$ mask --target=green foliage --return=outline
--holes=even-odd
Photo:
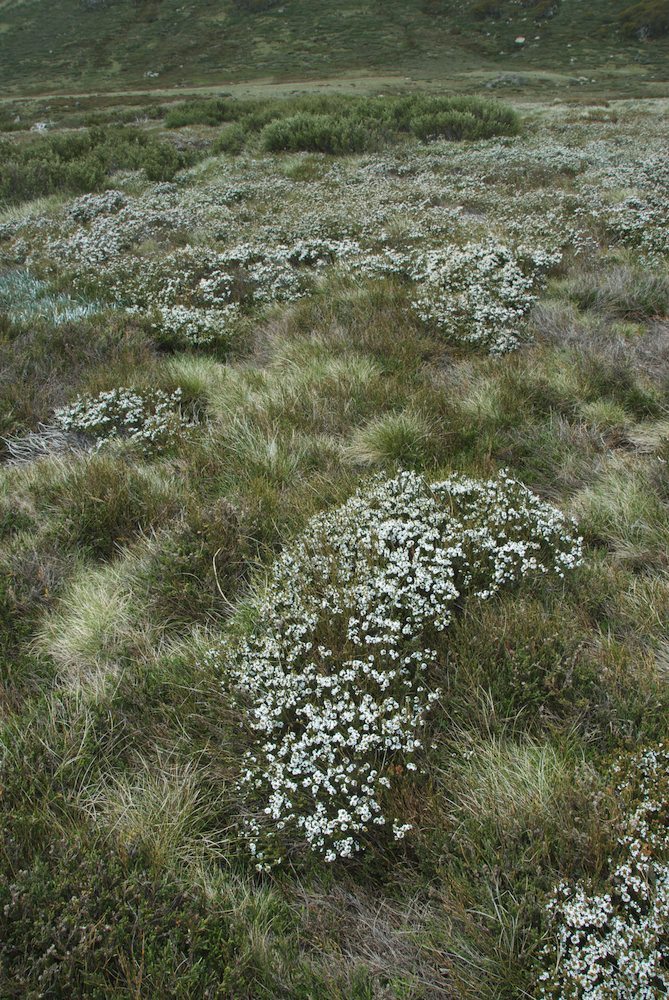
[[[219,134],[213,145],[213,151],[217,153],[239,154],[244,147],[247,138],[245,127],[237,122],[228,126],[222,131]]]
[[[169,128],[177,128],[189,125],[205,125],[214,126],[226,120],[230,113],[230,102],[224,99],[200,99],[185,102],[174,107],[170,107],[165,116],[165,125]]]
[[[98,855],[82,847],[58,844],[50,855],[36,859],[29,870],[20,871],[0,888],[0,966],[4,971],[3,995],[9,998],[44,995],[62,998],[80,996],[99,998],[119,997],[141,990],[140,996],[182,997],[252,997],[253,970],[240,961],[244,940],[243,925],[221,905],[213,906],[200,891],[185,890],[147,872],[143,867],[108,850]],[[279,922],[288,929],[290,921],[278,909]]]
[[[260,132],[260,147],[271,152],[289,152],[306,151],[334,154],[354,153],[375,149],[408,133],[422,138],[473,139],[516,134],[519,129],[519,117],[509,108],[498,103],[477,98],[414,96],[394,98],[357,98],[335,95],[308,95],[262,103],[248,100],[208,99],[187,102],[167,113],[166,124],[171,127],[202,124],[213,125],[228,122],[227,126],[214,143],[214,151],[237,153],[247,143],[255,132]]]
[[[130,464],[118,458],[100,453],[56,465],[51,479],[41,481],[34,497],[37,512],[49,513],[53,543],[83,550],[98,558],[111,558],[119,547],[130,542],[138,533],[147,531],[175,516],[180,509],[180,497],[174,481],[144,467]]]
[[[373,131],[364,127],[363,123],[328,115],[320,115],[303,112],[302,113],[268,124],[261,133],[261,141],[264,149],[271,152],[293,152],[302,150],[337,154],[361,152],[374,146],[376,137]]]
[[[495,135],[515,134],[519,129],[519,119],[511,109],[495,103],[473,98],[432,98],[419,96],[384,100],[360,99],[341,102],[341,109],[337,115],[305,111],[276,121],[266,126],[261,135],[261,144],[267,151],[307,151],[339,154],[359,152],[376,148],[385,142],[396,140],[403,133],[410,133],[424,140],[439,138],[454,140],[489,138]]]
[[[501,0],[476,0],[471,9],[472,16],[476,19],[484,20],[489,19],[497,19],[501,17],[503,12],[503,6]]]
[[[75,194],[99,190],[105,187],[114,171],[123,169],[144,170],[148,179],[153,181],[170,180],[188,160],[170,144],[159,140],[144,131],[128,127],[104,129],[96,127],[83,132],[48,135],[20,143],[7,140],[0,143],[0,202],[15,203],[52,193],[68,193]]]
[[[669,34],[669,0],[641,0],[641,2],[633,4],[625,9],[619,16],[620,25],[626,34],[646,38],[659,38]]]
[[[167,143],[155,143],[148,146],[142,159],[141,164],[149,181],[158,182],[172,180],[184,162],[183,156],[171,145]]]
[[[519,130],[518,121],[512,110],[493,106],[487,107],[481,102],[478,115],[474,109],[469,110],[466,105],[464,110],[455,109],[451,110],[430,112],[416,116],[411,122],[411,130],[419,139],[426,140],[441,138],[456,141],[467,139],[471,140],[489,138],[495,135],[506,135],[513,134]]]

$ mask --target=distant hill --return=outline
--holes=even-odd
[[[666,78],[669,61],[669,0],[495,0],[204,0],[0,0],[0,85],[5,93],[100,90],[198,85],[230,81],[314,79],[354,73],[380,74],[397,73],[436,80],[476,72],[591,74],[598,69],[609,75],[627,73]]]

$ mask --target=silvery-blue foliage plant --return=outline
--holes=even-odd
[[[406,471],[395,478],[375,480],[338,509],[315,517],[295,544],[285,550],[276,563],[263,595],[256,600],[256,631],[241,643],[212,651],[227,688],[243,708],[252,737],[239,786],[247,806],[242,830],[260,871],[306,845],[330,862],[355,855],[383,834],[402,839],[411,825],[387,812],[392,776],[417,771],[427,713],[441,695],[433,680],[435,662],[434,637],[448,628],[461,597],[486,599],[526,577],[542,575],[561,577],[580,562],[582,545],[573,522],[505,474],[486,482],[457,475],[431,485],[420,475]]]

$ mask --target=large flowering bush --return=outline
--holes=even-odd
[[[519,325],[529,312],[548,269],[559,262],[560,255],[542,250],[514,250],[493,240],[482,243],[469,243],[461,248],[450,248],[446,255],[437,251],[426,255],[424,272],[414,307],[422,320],[436,326],[452,341],[486,347],[493,354],[505,353],[518,347],[520,342]]]
[[[556,941],[547,956],[553,968],[542,975],[542,996],[562,1000],[656,1000],[669,994],[669,750],[662,747],[643,752],[624,770],[617,793],[630,802],[631,812],[621,842],[623,858],[612,870],[607,883],[601,892],[593,892],[583,885],[560,884],[549,907],[556,930]]]
[[[458,475],[430,485],[419,474],[401,473],[396,479],[376,481],[337,510],[315,517],[297,543],[283,553],[275,566],[265,594],[257,603],[257,629],[246,642],[213,653],[224,672],[224,684],[244,707],[255,742],[247,755],[241,785],[248,807],[243,830],[260,869],[277,860],[292,846],[305,842],[329,862],[362,850],[375,828],[390,829],[400,839],[410,827],[385,812],[384,802],[399,760],[407,771],[415,770],[422,726],[439,690],[431,689],[429,675],[436,658],[430,639],[447,628],[459,599],[469,594],[484,599],[530,574],[562,575],[581,559],[581,542],[567,518],[505,475],[484,483]]]
[[[128,388],[117,388],[94,396],[81,396],[68,406],[56,411],[54,417],[56,426],[63,431],[69,431],[93,438],[98,448],[120,438],[136,443],[145,451],[152,451],[167,447],[174,443],[182,431],[193,426],[181,409],[181,389],[176,389],[172,394],[156,389],[137,392]]]

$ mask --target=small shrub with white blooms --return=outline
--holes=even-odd
[[[177,344],[199,347],[215,344],[226,347],[230,347],[233,337],[233,327],[240,314],[240,306],[235,303],[227,303],[215,309],[209,309],[183,305],[165,306],[160,310],[158,324],[162,336],[174,340]]]
[[[67,215],[72,219],[82,223],[86,223],[99,216],[113,214],[125,207],[127,200],[124,194],[120,191],[111,189],[98,194],[86,194],[74,200],[67,209]]]
[[[401,839],[411,826],[386,813],[384,805],[398,758],[406,771],[415,771],[425,717],[440,691],[431,689],[429,675],[436,658],[430,639],[448,627],[459,599],[467,595],[485,599],[526,576],[544,574],[562,575],[581,560],[581,541],[572,522],[505,474],[487,483],[457,476],[430,485],[422,476],[406,472],[390,480],[378,479],[338,509],[313,518],[298,541],[278,558],[265,594],[257,600],[257,629],[246,641],[211,652],[224,676],[224,685],[244,708],[253,739],[240,784],[247,806],[243,832],[260,869],[277,862],[291,849],[305,843],[328,861],[351,856],[365,847],[381,827]]]
[[[669,994],[669,750],[661,746],[642,752],[623,768],[618,766],[619,782],[617,792],[631,806],[625,832],[620,841],[622,859],[613,867],[603,891],[594,892],[584,885],[560,884],[548,907],[556,929],[556,941],[545,956],[552,969],[542,974],[541,996],[555,1000],[656,1000]]]
[[[503,354],[520,346],[522,333],[520,325],[528,314],[548,270],[559,262],[560,254],[538,250],[514,250],[502,244],[490,240],[483,243],[469,243],[461,248],[449,248],[447,254],[437,251],[425,255],[424,269],[414,307],[421,320],[437,327],[446,337],[454,342],[486,347],[491,354]]]
[[[172,394],[157,389],[138,391],[122,387],[100,393],[96,396],[81,396],[69,405],[55,411],[54,420],[57,428],[93,438],[98,448],[114,440],[123,439],[138,444],[146,453],[169,447],[175,443],[183,432],[193,426],[181,409],[182,394],[178,387]]]

